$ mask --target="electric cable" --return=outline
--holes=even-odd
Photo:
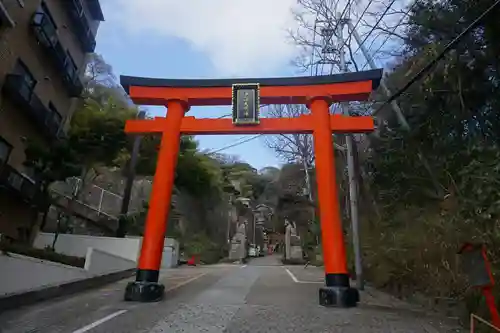
[[[395,2],[397,0],[392,0],[391,2],[386,8],[380,17],[375,24],[368,33],[363,40],[358,46],[358,47],[353,53],[353,55],[357,53],[361,47],[366,41],[373,32],[378,26],[387,13]]]
[[[331,42],[331,39],[335,33],[336,29],[337,30],[338,26],[342,21],[348,9],[350,9],[353,0],[348,0],[348,1],[342,12],[337,20],[333,29],[332,28],[333,33],[328,36],[328,39],[323,41],[323,47]],[[320,74],[321,75],[323,74],[324,66],[326,61],[322,61],[321,64],[320,64],[316,64],[316,68],[315,73],[317,77],[318,74],[318,69],[321,65]],[[330,26],[330,22],[328,20],[328,26]],[[315,24],[318,22],[316,18]],[[313,47],[313,51],[314,53],[314,49]]]
[[[399,97],[407,90],[417,81],[429,75],[429,71],[454,47],[460,42],[463,37],[467,34],[474,28],[488,15],[500,4],[500,0],[496,0],[493,4],[480,15],[466,28],[457,36],[450,42],[446,45],[442,51],[416,74],[400,89],[379,106],[372,114],[375,115],[382,110],[385,106],[393,101]]]
[[[337,49],[342,50],[347,43],[347,41],[351,38],[353,33],[361,21],[363,17],[366,13],[369,8],[373,2],[375,0],[370,0],[360,16],[353,27],[352,31],[349,34],[344,40],[342,44],[342,45]]]
[[[332,30],[335,32],[337,30],[338,26],[341,22],[348,9],[349,10],[353,0],[348,0],[348,1],[334,27]],[[334,32],[333,34],[332,33],[329,37],[329,39],[330,40],[326,41],[326,44],[330,43],[332,36],[333,38]],[[394,1],[396,0],[392,0]]]
[[[206,153],[207,154],[213,154],[239,145],[250,141],[266,134],[260,134],[253,137],[244,139],[241,142],[241,138],[237,140],[236,141],[235,143],[225,146],[221,148],[215,149]],[[227,114],[214,119],[219,119],[224,118],[230,116],[232,116],[232,114]],[[269,106],[271,104],[264,104],[260,105],[260,109],[261,108]]]
[[[406,16],[408,16],[411,11],[415,8],[419,0],[415,0],[411,6],[409,6],[407,10],[402,16],[396,25],[395,25],[390,34],[387,35],[385,39],[381,44],[376,51],[372,52],[372,57],[374,57],[385,45],[389,40],[391,36],[402,23]],[[376,40],[376,38],[375,38],[367,49],[367,52],[370,53],[371,48]],[[361,70],[363,70],[368,64],[368,62],[366,62],[362,68]]]
[[[257,134],[259,135],[255,135],[249,138],[247,138],[239,142],[234,143],[223,147],[218,149],[213,150],[206,153],[208,155],[213,154],[229,149],[240,145],[251,141],[256,139],[264,135],[265,134]]]

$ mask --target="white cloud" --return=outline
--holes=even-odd
[[[108,0],[104,0],[103,7],[107,24],[118,24],[128,33],[142,36],[169,37],[176,37],[188,41],[194,48],[206,54],[212,62],[217,74],[224,76],[240,76],[270,73],[289,62],[297,50],[289,41],[287,30],[296,26],[291,11],[297,0]]]

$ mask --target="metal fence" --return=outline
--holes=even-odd
[[[86,184],[84,188],[81,188],[82,182],[80,178],[73,177],[68,179],[64,182],[55,183],[52,189],[55,192],[69,197],[73,196],[80,191],[78,198],[80,202],[90,207],[100,213],[116,217],[120,214],[123,196],[103,188],[94,184]],[[143,209],[142,208],[143,202],[148,199],[150,188],[144,188],[144,184],[134,184],[129,213]]]

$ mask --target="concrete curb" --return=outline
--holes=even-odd
[[[80,280],[74,281],[60,285],[48,287],[43,289],[35,290],[24,293],[0,297],[0,313],[7,310],[16,309],[19,307],[33,304],[39,302],[63,296],[66,296],[86,290],[95,288],[130,277],[135,273],[136,268],[126,270]]]

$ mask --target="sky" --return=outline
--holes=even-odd
[[[116,76],[123,75],[166,78],[220,78],[243,77],[273,77],[303,75],[291,63],[301,51],[290,40],[289,31],[299,29],[293,14],[297,9],[297,0],[101,0],[105,20],[98,31],[96,52],[101,54],[112,67]],[[282,163],[265,144],[264,136],[220,152],[237,156],[258,169],[268,166],[278,166]],[[224,136],[196,136],[202,150],[218,150],[244,140],[249,136],[228,135]],[[190,110],[188,114],[200,118],[214,118],[231,114],[231,107],[197,107]],[[356,17],[371,0],[356,0],[352,18]],[[167,110],[162,107],[149,107],[148,112],[153,116],[164,116]],[[361,37],[370,30],[358,26]],[[383,10],[383,0],[379,5],[374,11]],[[383,38],[375,37],[374,42],[383,43]],[[343,8],[345,0],[339,0],[339,8]],[[401,6],[407,4],[410,0],[400,0]],[[397,19],[391,15],[391,20]]]
[[[287,29],[293,27],[294,22],[291,9],[296,0],[255,0],[251,1],[225,0],[182,0],[143,0],[139,1],[125,0],[101,0],[105,19],[98,32],[96,52],[101,54],[107,62],[111,64],[116,75],[126,75],[167,78],[209,78],[293,76],[296,70],[289,64],[297,51],[287,38]],[[258,169],[268,166],[278,166],[281,162],[275,156],[274,152],[265,146],[264,138],[262,137],[223,151],[225,153],[238,156]],[[226,136],[197,136],[201,149],[219,149],[243,140],[248,136],[230,135]],[[232,113],[229,107],[197,107],[190,110],[189,115],[200,117],[218,117]],[[161,116],[165,115],[166,109],[161,107],[149,108],[150,115]]]

